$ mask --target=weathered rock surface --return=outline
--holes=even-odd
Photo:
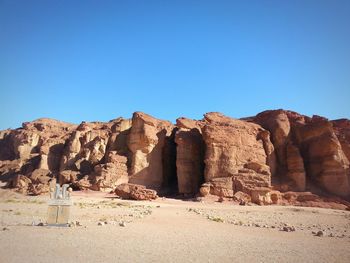
[[[128,146],[131,152],[130,183],[140,184],[153,189],[159,189],[163,186],[164,178],[167,176],[164,172],[164,168],[163,163],[166,156],[163,156],[163,152],[167,136],[170,136],[174,127],[170,122],[159,120],[141,112],[137,112],[133,114],[132,125],[128,139]]]
[[[307,117],[294,112],[281,110],[263,112],[254,117],[253,121],[260,124],[271,132],[272,136],[272,141],[275,146],[277,157],[278,176],[281,184],[287,183],[286,189],[300,191],[304,191],[315,184],[330,193],[345,197],[350,196],[349,171],[349,121],[345,120],[330,121],[320,116]]]
[[[113,151],[109,153],[109,158],[107,163],[103,164],[96,165],[94,168],[94,172],[91,177],[93,178],[92,183],[92,190],[103,191],[108,192],[114,190],[116,186],[124,183],[128,183],[129,177],[128,179],[127,167],[126,162],[127,164],[127,158],[123,156],[118,155]]]
[[[251,202],[251,196],[243,192],[239,191],[235,193],[233,197],[234,200],[239,202],[240,204],[244,205],[250,202]]]
[[[88,123],[82,122],[77,128],[71,135],[66,144],[64,150],[63,155],[61,159],[60,170],[72,170],[79,171],[83,174],[88,174],[92,171],[94,166],[100,162],[101,162],[104,157],[106,152],[106,148],[109,136],[111,132],[111,127],[112,123]]]
[[[291,179],[294,183],[295,187],[292,188],[294,188],[298,191],[305,191],[306,187],[306,177],[303,158],[301,156],[299,148],[295,145],[291,143],[288,143],[286,149],[286,153],[287,173],[287,177]]]
[[[216,113],[206,113],[203,120],[179,118],[175,125],[140,112],[134,112],[132,119],[119,118],[108,122],[86,122],[76,125],[49,119],[41,119],[25,123],[18,129],[0,131],[0,180],[6,182],[8,186],[24,194],[41,194],[49,191],[49,184],[57,180],[60,184],[69,183],[75,189],[88,189],[98,191],[114,191],[119,188],[119,194],[123,195],[121,191],[127,192],[126,198],[137,199],[153,199],[157,194],[156,190],[161,194],[181,194],[185,196],[199,195],[204,196],[215,195],[227,199],[236,200],[243,204],[250,202],[261,204],[289,204],[313,206],[327,202],[334,207],[343,207],[349,205],[343,199],[350,200],[350,121],[345,119],[331,121],[319,116],[308,117],[291,111],[274,110],[262,112],[256,116],[238,120]]]
[[[275,149],[277,163],[276,164],[276,173],[284,183],[283,179],[287,180],[287,178],[292,181],[291,184],[296,186],[297,190],[301,191],[305,190],[305,172],[299,156],[300,156],[299,149],[293,143],[293,137],[291,134],[292,125],[290,120],[301,123],[305,123],[305,119],[304,116],[291,112],[280,110],[273,111],[266,111],[259,114],[254,118],[254,122],[255,122],[261,125],[271,133],[271,140]]]
[[[32,122],[23,123],[22,128],[9,131],[1,132],[0,141],[0,178],[9,182],[9,186],[15,187],[19,181],[26,182],[27,186],[18,188],[20,192],[36,194],[47,192],[48,188],[46,186],[59,170],[59,165],[65,141],[69,136],[69,133],[77,126],[70,124],[50,119],[43,118]]]
[[[18,189],[17,190],[17,191],[23,194],[27,194],[28,193],[28,189],[32,183],[32,182],[28,177],[21,175],[16,175],[14,179],[10,182],[10,187]]]
[[[23,127],[15,130],[8,130],[0,132],[0,169],[1,179],[9,182],[9,186],[16,188],[21,192],[26,193],[37,194],[46,192],[46,186],[51,179],[57,178],[60,183],[69,183],[76,184],[86,176],[90,177],[90,187],[86,187],[91,189],[91,181],[97,181],[94,175],[102,176],[95,172],[95,167],[101,163],[105,163],[106,146],[111,133],[116,137],[118,132],[113,133],[112,128],[124,120],[119,119],[106,123],[81,123],[79,126],[50,119],[39,119],[32,122],[23,123]],[[27,182],[27,187],[18,187],[18,181],[22,183]],[[111,148],[116,147],[111,142]],[[30,182],[25,178],[29,178]]]
[[[212,184],[211,194],[220,195],[227,197],[233,197],[234,192],[241,191],[250,194],[255,187],[271,187],[271,175],[268,158],[273,152],[265,152],[265,149],[273,149],[272,144],[267,141],[263,141],[260,135],[262,132],[267,133],[262,127],[256,124],[230,118],[218,113],[207,113],[204,118],[205,124],[203,128],[203,136],[206,148],[205,155],[205,181]]]
[[[344,119],[338,119],[340,120],[336,120],[332,121],[334,132],[338,139],[340,143],[343,152],[348,160],[349,162],[350,160],[350,120]],[[350,182],[350,172],[348,172],[349,184]]]
[[[115,194],[124,199],[141,200],[150,200],[158,198],[156,190],[148,189],[146,187],[142,185],[132,184],[122,184],[117,186],[115,190]]]
[[[124,156],[128,158],[130,155],[130,151],[127,145],[127,139],[129,135],[132,123],[131,119],[127,119],[119,118],[114,121],[114,123],[111,127],[111,134],[109,137],[108,142],[106,148],[106,152],[105,156],[111,158],[114,156],[119,155]],[[115,152],[116,155],[110,155],[111,151]],[[113,162],[113,160],[109,160],[109,162]]]
[[[317,118],[313,118],[308,124],[296,127],[296,135],[297,141],[304,156],[304,161],[307,173],[312,180],[329,192],[342,196],[346,196],[350,195],[349,174],[349,161],[343,151],[340,143],[333,130],[332,123],[327,120]]]
[[[194,194],[198,193],[199,187],[203,183],[204,179],[204,162],[205,146],[204,141],[202,137],[200,124],[198,121],[182,118],[178,118],[176,125],[178,129],[175,136],[176,148],[176,164],[178,184],[178,189],[179,193],[184,194]]]

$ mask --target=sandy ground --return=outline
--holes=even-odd
[[[78,221],[82,226],[60,227],[35,226],[41,222],[46,223],[47,204],[48,196],[32,197],[24,196],[5,190],[0,190],[0,262],[350,262],[350,212],[330,209],[274,206],[239,206],[228,203],[219,203],[211,201],[197,202],[168,199],[160,199],[150,202],[120,200],[104,194],[73,193],[72,222]],[[296,230],[291,232],[280,231],[287,226]],[[314,234],[322,230],[323,236],[319,237]]]

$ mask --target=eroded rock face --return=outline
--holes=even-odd
[[[94,166],[101,162],[104,157],[106,152],[106,148],[109,136],[111,132],[111,123],[88,123],[82,122],[77,128],[71,135],[67,142],[65,146],[63,155],[61,159],[60,170],[70,170],[79,171],[83,174],[88,174],[92,171]]]
[[[32,122],[23,123],[22,128],[4,132],[0,137],[0,168],[0,179],[8,181],[10,186],[14,187],[18,186],[18,182],[26,182],[27,186],[18,187],[19,191],[25,193],[38,194],[46,192],[48,188],[44,187],[48,182],[54,178],[59,169],[59,164],[64,144],[70,133],[77,126],[70,124],[50,119],[39,119]]]
[[[344,119],[338,119],[340,120],[336,120],[332,121],[333,127],[334,132],[338,139],[341,145],[343,151],[348,160],[350,161],[350,120]]]
[[[109,158],[114,157],[112,156],[119,155],[124,156],[128,158],[130,155],[130,151],[127,145],[127,139],[129,135],[131,128],[132,123],[131,119],[127,119],[119,118],[114,121],[114,123],[111,127],[111,134],[109,137],[106,149],[106,153],[105,156]],[[111,151],[115,152],[115,154],[110,155]]]
[[[234,192],[241,191],[250,194],[253,189],[257,186],[271,187],[271,177],[270,168],[268,165],[268,156],[271,152],[265,153],[266,148],[273,148],[272,144],[264,147],[268,141],[262,141],[260,134],[262,132],[267,133],[262,127],[256,124],[230,118],[218,113],[207,113],[204,118],[205,124],[203,128],[203,136],[206,148],[205,159],[205,180],[213,185],[211,193],[217,195],[222,195],[226,197],[233,197]]]
[[[12,160],[16,159],[15,153],[14,151],[12,135],[13,132],[9,129],[7,130],[0,131],[0,160]]]
[[[40,160],[37,168],[49,170],[55,172],[59,171],[60,160],[63,152],[64,145],[69,135],[72,130],[76,129],[76,125],[74,125],[54,120],[48,119],[40,119],[33,122],[24,123],[22,132],[32,134],[31,137],[38,137],[39,141],[33,149],[31,150],[32,154],[38,154]],[[33,140],[31,144],[33,146]]]
[[[232,176],[228,177],[217,177],[210,180],[210,194],[222,197],[233,197],[235,191],[235,187]]]
[[[12,181],[10,181],[10,187],[18,189],[17,190],[17,191],[23,194],[27,194],[28,192],[28,188],[31,186],[29,185],[33,182],[28,177],[21,175],[16,175]]]
[[[205,115],[206,124],[203,129],[203,136],[206,146],[205,165],[205,177],[206,181],[210,181],[212,178],[219,177],[229,177],[238,172],[238,169],[243,168],[246,163],[253,162],[263,164],[267,164],[267,156],[264,149],[263,142],[257,138],[259,138],[259,133],[264,130],[258,125],[230,118],[218,113],[209,113]]]
[[[283,111],[269,111],[260,113],[256,116],[255,120],[271,133],[271,139],[274,145],[275,150],[278,163],[278,173],[284,172],[287,170],[286,155],[286,149],[291,127],[290,128],[290,123],[287,114]]]
[[[335,194],[342,196],[346,196],[350,195],[349,174],[349,162],[333,129],[332,123],[323,119],[313,119],[309,123],[296,127],[295,132],[297,140],[304,158],[305,167],[309,177],[329,192]]]
[[[269,130],[272,135],[272,141],[275,147],[277,155],[277,164],[280,183],[285,184],[284,190],[304,191],[315,184],[329,192],[338,195],[346,197],[350,195],[349,180],[349,161],[346,155],[349,137],[347,137],[349,129],[347,120],[340,120],[331,122],[324,118],[319,116],[307,117],[294,112],[281,110],[263,112],[259,114],[254,118],[254,122],[261,124],[264,128]]]
[[[293,180],[295,187],[292,188],[294,188],[298,191],[305,191],[306,187],[306,175],[304,166],[304,162],[299,149],[297,146],[290,142],[287,144],[286,151],[287,173],[287,177]]]
[[[163,158],[163,150],[167,136],[170,136],[174,127],[170,122],[159,120],[141,112],[137,112],[133,114],[132,125],[128,139],[128,147],[131,152],[130,183],[139,184],[154,189],[160,189],[162,186],[164,181]]]
[[[96,165],[94,168],[94,172],[91,177],[92,177],[92,189],[94,190],[108,192],[112,191],[119,185],[124,183],[128,183],[129,177],[128,179],[127,166],[127,158],[123,156],[119,155],[115,152],[109,152],[109,158],[107,163],[103,164]]]
[[[266,111],[259,114],[254,118],[254,122],[259,124],[271,133],[271,140],[274,146],[276,157],[276,177],[279,177],[279,183],[285,183],[286,180],[294,189],[301,191],[305,191],[305,173],[299,151],[298,146],[293,143],[292,129],[294,123],[305,123],[305,117],[296,113],[280,110],[273,111]]]
[[[140,112],[136,112],[131,120],[120,118],[107,122],[82,122],[80,126],[49,119],[41,119],[23,124],[22,128],[0,131],[0,180],[8,182],[8,186],[26,194],[39,194],[48,192],[50,183],[57,179],[59,183],[69,183],[75,189],[87,189],[99,191],[112,191],[120,185],[131,188],[127,185],[139,184],[131,199],[147,199],[154,195],[151,189],[156,190],[161,194],[180,194],[192,196],[198,193],[202,196],[215,195],[225,199],[240,200],[245,204],[248,200],[260,204],[307,204],[321,200],[321,195],[329,194],[350,199],[350,173],[349,169],[350,147],[350,121],[346,119],[331,121],[318,116],[308,117],[290,111],[277,110],[262,112],[256,116],[239,120],[227,117],[219,113],[207,113],[202,120],[193,120],[180,117],[175,125]]]
[[[105,123],[93,122],[95,123],[83,123],[78,126],[71,124],[49,119],[39,119],[32,122],[24,123],[22,128],[14,130],[8,130],[0,132],[0,166],[1,180],[9,181],[9,186],[16,188],[21,192],[35,194],[46,193],[48,182],[53,179],[58,179],[60,183],[70,183],[74,184],[83,179],[85,175],[89,177],[89,188],[97,188],[100,190],[107,188],[103,183],[100,188],[90,182],[104,182],[109,181],[103,172],[99,173],[97,166],[104,162],[108,167],[112,165],[107,164],[106,149],[111,133],[117,141],[118,139],[118,134],[124,130],[118,130],[117,126],[125,120],[119,119]],[[121,154],[126,154],[119,148],[119,143],[111,142],[108,153],[115,149],[119,149]],[[127,168],[123,168],[123,177],[127,172]],[[104,180],[96,180],[96,177],[104,177]],[[123,164],[126,167],[125,161],[127,157],[123,157]],[[23,182],[26,182],[27,186],[23,187]],[[117,167],[120,164],[116,162]],[[128,182],[124,180],[121,182]]]
[[[178,129],[175,136],[176,148],[176,164],[178,183],[178,189],[179,193],[184,194],[194,194],[198,193],[199,187],[204,181],[204,162],[205,146],[204,141],[202,137],[201,131],[200,122],[188,119],[182,118],[178,118],[176,125]]]

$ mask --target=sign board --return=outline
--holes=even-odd
[[[61,188],[59,184],[56,184],[56,185],[55,189],[51,188],[50,189],[50,199],[48,202],[48,215],[47,222],[49,226],[67,226],[69,222],[70,218],[70,209],[72,205],[72,202],[70,198],[70,189],[68,189],[68,184],[64,184]]]

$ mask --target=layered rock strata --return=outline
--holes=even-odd
[[[49,119],[41,119],[25,123],[18,129],[0,131],[0,180],[23,194],[39,194],[48,192],[49,184],[57,180],[60,184],[69,183],[75,189],[88,189],[98,191],[114,191],[119,186],[137,188],[140,200],[154,194],[154,190],[164,194],[180,194],[184,196],[205,195],[214,195],[235,200],[244,203],[251,201],[260,204],[295,202],[313,202],[321,199],[316,196],[350,198],[350,172],[349,168],[350,148],[350,121],[345,119],[331,121],[319,116],[308,117],[291,111],[274,110],[260,113],[256,116],[242,119],[234,119],[215,112],[205,114],[202,120],[178,118],[175,125],[167,121],[161,120],[141,112],[135,112],[131,119],[120,118],[107,122],[86,122],[76,125]]]

